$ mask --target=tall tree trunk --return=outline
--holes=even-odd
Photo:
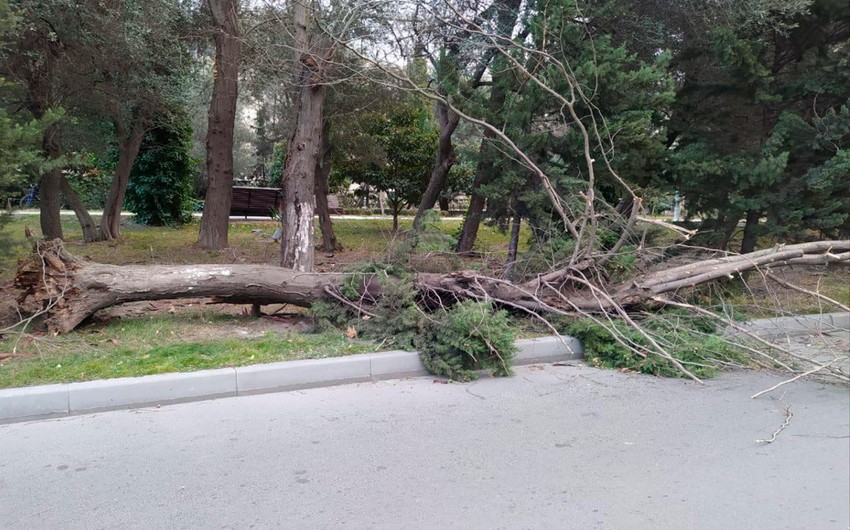
[[[100,238],[104,240],[110,240],[120,237],[120,218],[129,179],[133,166],[138,155],[144,134],[144,120],[138,116],[131,131],[123,137],[119,145],[119,153],[118,162],[106,201],[103,212],[100,225]],[[121,129],[116,126],[117,131]]]
[[[505,275],[510,277],[513,267],[516,262],[519,242],[519,237],[522,217],[516,208],[512,221],[507,255]]]
[[[721,238],[716,247],[720,250],[727,250],[730,242],[737,228],[740,217],[740,212],[736,212],[725,217],[721,217],[716,224],[716,229],[721,231]]]
[[[309,35],[306,5],[296,1],[293,5],[293,17],[298,74],[296,84],[299,88],[294,128],[288,144],[283,176],[281,266],[300,271],[312,271],[314,259],[313,234],[314,230],[315,190],[316,170],[322,144],[323,109],[325,97],[324,78],[327,72],[327,58],[331,50],[330,42],[322,36]]]
[[[329,177],[331,166],[331,148],[329,140],[330,126],[329,121],[325,119],[322,131],[321,154],[317,157],[318,163],[316,170],[316,208],[319,219],[322,238],[322,249],[327,252],[334,252],[338,247],[332,221],[330,216],[328,200],[329,188]]]
[[[480,156],[476,168],[469,205],[460,234],[456,250],[460,253],[472,252],[483,215],[486,199],[481,190],[483,186],[492,180],[494,171],[494,161],[497,154],[491,145],[496,135],[490,129],[484,129],[479,152]],[[506,83],[494,80],[488,102],[488,112],[492,120],[505,121],[500,116],[507,96]],[[503,61],[496,58],[496,65],[500,65]]]
[[[61,179],[61,192],[71,207],[74,211],[82,230],[83,240],[89,242],[96,241],[100,239],[97,225],[94,222],[92,217],[74,189],[64,176]]]
[[[206,159],[207,187],[198,243],[201,248],[218,249],[228,246],[228,231],[234,174],[233,163],[233,138],[238,90],[238,78],[241,55],[241,48],[237,12],[237,0],[207,0],[217,28],[214,37],[216,52],[213,74],[213,91],[208,114],[208,128],[206,140]]]
[[[431,172],[428,185],[423,195],[413,221],[413,230],[422,230],[424,218],[427,211],[434,207],[446,183],[449,172],[456,161],[456,157],[452,142],[452,136],[460,121],[460,117],[453,111],[441,102],[437,102],[435,106],[435,115],[439,129],[439,138],[437,155],[434,167]]]
[[[496,134],[489,130],[485,129],[479,150],[480,155],[476,168],[469,204],[458,241],[456,249],[458,253],[472,252],[483,215],[486,199],[480,188],[492,178],[494,162],[493,156],[495,155],[490,148],[490,143]]]
[[[747,211],[746,219],[740,253],[743,254],[751,253],[755,250],[757,243],[759,219],[761,215],[761,211],[752,209]]]
[[[39,183],[39,195],[40,225],[43,236],[47,239],[63,239],[63,233],[60,216],[61,204],[61,168],[57,167],[42,174]],[[61,153],[58,136],[58,127],[54,125],[47,128],[44,133],[42,139],[43,151],[49,160],[55,160]]]

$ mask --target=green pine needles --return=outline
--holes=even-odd
[[[428,370],[437,375],[442,375],[454,380],[465,381],[477,379],[477,370],[490,370],[496,376],[509,376],[513,373],[511,368],[516,350],[515,343],[515,335],[506,311],[495,310],[490,302],[463,301],[442,312],[439,318],[430,322],[427,330],[422,337],[420,358]]]
[[[465,301],[427,313],[417,305],[417,291],[412,287],[413,275],[400,267],[372,264],[359,267],[358,274],[351,274],[340,287],[340,294],[355,304],[367,299],[365,284],[377,281],[380,288],[380,297],[366,308],[368,313],[358,313],[351,305],[324,301],[313,304],[310,313],[314,319],[316,331],[355,328],[359,337],[375,341],[384,346],[420,351],[423,364],[434,374],[461,381],[476,379],[478,370],[489,370],[496,376],[512,375],[511,367],[516,349],[514,328],[506,311],[496,310],[491,302]]]

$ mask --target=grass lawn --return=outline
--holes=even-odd
[[[292,329],[288,331],[268,331],[256,325],[257,318],[214,313],[198,309],[165,315],[119,319],[108,323],[88,325],[71,334],[58,337],[40,336],[25,337],[18,346],[23,356],[0,361],[0,388],[187,371],[299,359],[314,359],[374,351],[376,345],[350,341],[341,334],[304,334]],[[1,342],[3,351],[11,350],[17,338],[11,337]]]

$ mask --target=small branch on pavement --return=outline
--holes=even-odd
[[[778,399],[783,404],[786,415],[785,419],[781,426],[774,432],[770,438],[766,439],[762,439],[756,440],[756,443],[763,444],[768,444],[772,443],[776,440],[778,435],[789,425],[793,414],[791,410],[789,405],[784,401],[784,395]]]

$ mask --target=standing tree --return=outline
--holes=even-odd
[[[216,50],[213,68],[213,91],[208,117],[206,170],[207,174],[207,188],[198,242],[202,248],[217,249],[226,247],[228,242],[228,227],[234,174],[233,165],[233,138],[238,92],[238,79],[241,56],[240,36],[237,0],[207,0],[216,28],[214,36]]]
[[[283,193],[282,211],[281,266],[300,271],[310,271],[313,267],[313,241],[315,202],[316,169],[320,164],[320,157],[323,144],[323,117],[326,89],[325,84],[330,65],[329,61],[333,50],[330,40],[314,25],[314,14],[301,1],[294,1],[292,11],[296,77],[295,84],[298,92],[293,130],[288,143],[282,183]]]

